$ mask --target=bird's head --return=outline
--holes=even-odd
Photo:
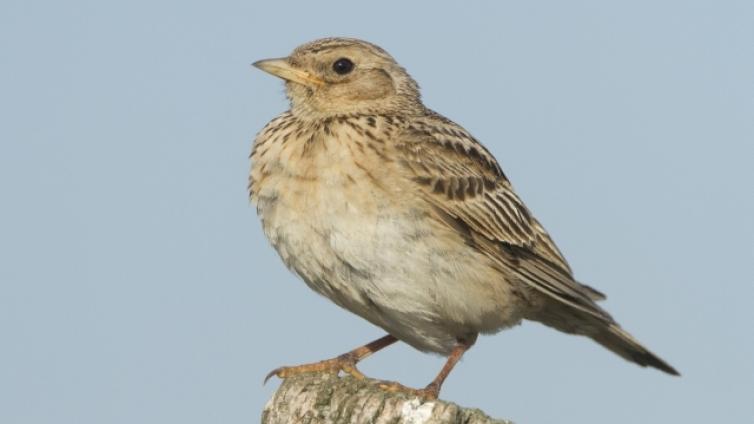
[[[300,117],[313,119],[357,113],[388,114],[401,112],[403,114],[423,111],[417,84],[409,75],[388,53],[378,46],[361,40],[345,38],[326,38],[307,43],[298,47],[288,57],[256,61],[253,66],[285,80],[287,95],[291,103],[292,112]]]

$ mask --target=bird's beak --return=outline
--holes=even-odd
[[[319,78],[304,71],[295,68],[291,66],[287,58],[277,58],[273,59],[266,59],[255,62],[251,65],[280,78],[314,88],[321,85],[325,82]]]

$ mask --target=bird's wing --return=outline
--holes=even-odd
[[[401,153],[399,161],[415,182],[422,197],[452,221],[450,225],[464,231],[469,231],[494,243],[495,248],[487,253],[513,271],[518,278],[533,288],[564,303],[600,318],[610,319],[608,315],[593,302],[604,297],[601,293],[574,280],[570,267],[546,231],[534,217],[516,194],[492,154],[462,128],[456,124],[434,113],[429,117],[413,121],[395,140],[395,146]]]

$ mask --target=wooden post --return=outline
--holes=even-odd
[[[265,406],[262,416],[262,424],[288,424],[293,423],[330,424],[394,423],[409,424],[511,424],[509,421],[491,419],[480,410],[463,408],[451,403],[440,400],[422,402],[417,398],[398,393],[388,393],[376,386],[373,380],[357,380],[350,376],[340,377],[330,374],[307,374],[284,380],[279,388]]]

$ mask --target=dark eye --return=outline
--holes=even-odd
[[[350,73],[353,69],[354,65],[352,61],[347,58],[340,58],[333,63],[332,67],[335,72],[340,75],[344,75]]]

